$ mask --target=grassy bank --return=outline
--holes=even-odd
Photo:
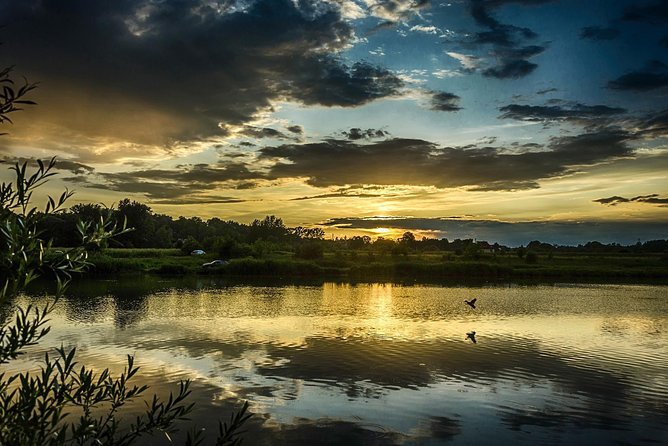
[[[297,260],[291,252],[278,252],[263,258],[248,258],[232,259],[224,265],[205,268],[201,265],[216,258],[211,255],[187,256],[174,249],[110,249],[104,252],[92,255],[90,260],[95,265],[90,272],[99,276],[128,273],[147,273],[167,275],[201,274],[258,277],[324,277],[360,281],[382,279],[398,279],[431,280],[441,278],[504,279],[573,279],[622,280],[647,279],[668,281],[668,259],[665,254],[619,254],[583,253],[555,255],[536,255],[529,258],[520,258],[515,255],[487,255],[473,259],[451,253],[434,252],[396,256],[387,255],[381,256],[355,252],[337,253],[327,253],[323,258],[315,260]]]

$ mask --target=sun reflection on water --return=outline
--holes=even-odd
[[[626,426],[627,440],[633,443],[636,423],[656,439],[668,400],[668,386],[663,365],[668,362],[668,308],[663,287],[597,286],[477,287],[406,286],[388,283],[368,284],[325,283],[321,286],[241,286],[192,289],[174,287],[128,299],[110,292],[83,299],[64,299],[53,315],[49,343],[35,347],[32,355],[11,366],[30,367],[45,348],[62,344],[78,347],[80,362],[119,369],[127,353],[134,353],[148,383],[190,377],[202,387],[196,397],[204,407],[241,398],[250,400],[254,412],[262,415],[267,422],[252,435],[276,435],[275,429],[305,429],[313,423],[340,429],[340,423],[350,423],[363,431],[373,425],[400,438],[421,438],[440,434],[470,442],[500,439],[516,441],[516,433],[531,425],[536,439],[550,439],[552,426],[568,433],[584,422],[606,439],[611,421]],[[490,419],[489,438],[469,436],[481,413]],[[465,340],[465,332],[476,330],[477,345]],[[475,311],[462,301],[478,297]]]

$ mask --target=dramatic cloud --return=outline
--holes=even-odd
[[[653,73],[640,71],[636,71],[623,75],[607,84],[610,89],[625,90],[646,91],[668,86],[668,73]]]
[[[446,92],[433,92],[431,99],[431,109],[438,111],[449,111],[447,112],[457,111],[461,109],[459,105],[460,97],[454,94]]]
[[[246,125],[236,132],[236,134],[258,139],[264,138],[287,139],[293,139],[293,137],[285,134],[275,129],[266,127],[257,127]]]
[[[430,1],[428,0],[364,0],[371,14],[376,17],[380,18],[391,24],[403,21],[411,17],[423,9],[429,7]]]
[[[475,70],[480,65],[481,61],[479,57],[474,56],[450,51],[451,52],[446,52],[447,55],[459,61],[464,69],[464,70],[469,71]]]
[[[551,0],[539,1],[523,0],[470,0],[470,8],[472,16],[479,25],[489,28],[489,31],[481,32],[477,33],[475,42],[480,43],[488,43],[497,44],[503,46],[512,46],[516,44],[518,40],[537,37],[536,33],[529,29],[512,25],[503,24],[491,15],[491,10],[511,3],[520,4],[526,6],[533,6],[551,2]]]
[[[56,170],[68,171],[76,175],[92,174],[95,170],[93,167],[74,161],[63,159],[56,159],[56,163],[52,168]],[[33,166],[37,165],[35,158],[28,158],[20,157],[16,158],[4,157],[0,159],[0,163],[4,163],[13,165],[17,164],[21,165],[26,162]],[[42,159],[44,164],[48,165],[50,159]]]
[[[595,121],[617,115],[626,113],[626,109],[615,107],[611,107],[603,105],[596,105],[592,106],[576,103],[569,106],[538,106],[511,104],[498,109],[503,113],[499,118],[541,122],[560,121],[568,121],[585,124],[590,124]]]
[[[637,124],[639,135],[646,138],[659,138],[668,136],[668,109],[655,113],[653,113],[641,120]]]
[[[285,93],[307,105],[346,106],[358,106],[380,98],[398,95],[405,83],[388,70],[362,62],[355,63],[351,67],[347,67],[334,58],[321,58],[316,60],[294,61],[291,65],[297,73],[294,78],[290,80],[290,89]]]
[[[304,130],[302,126],[296,125],[292,125],[294,126],[289,126],[285,128],[292,133],[299,135],[302,135],[304,132]]]
[[[556,88],[550,88],[546,89],[540,90],[535,93],[538,95],[544,95],[550,93],[560,91]]]
[[[245,200],[231,197],[222,197],[216,196],[212,197],[206,196],[193,196],[186,198],[173,198],[165,199],[151,200],[151,204],[183,205],[196,205],[219,204],[226,204],[245,203],[249,200]]]
[[[656,0],[652,2],[643,4],[635,1],[633,5],[626,8],[623,17],[624,20],[644,22],[659,25],[668,23],[668,4],[663,0]]]
[[[367,139],[376,138],[382,138],[390,134],[384,130],[380,129],[368,129],[352,128],[348,131],[344,131],[343,133],[348,139],[353,140]]]
[[[586,27],[581,30],[580,37],[583,39],[598,40],[596,41],[606,40],[610,40],[614,39],[619,36],[620,32],[617,28],[609,28],[597,27],[593,26],[591,27]]]
[[[64,179],[82,186],[128,193],[142,193],[149,199],[178,204],[220,199],[207,194],[214,189],[249,189],[269,180],[304,178],[307,184],[317,187],[324,187],[357,185],[355,190],[340,189],[332,193],[302,198],[357,197],[370,197],[378,195],[361,189],[359,185],[380,185],[432,186],[439,188],[463,188],[480,191],[511,190],[538,188],[541,179],[577,172],[580,166],[597,164],[632,155],[633,151],[626,143],[635,137],[622,131],[604,129],[576,136],[553,138],[547,147],[528,143],[521,152],[486,146],[442,147],[424,140],[395,138],[371,142],[372,138],[387,136],[383,130],[353,128],[345,134],[348,140],[331,139],[320,142],[266,147],[260,150],[260,164],[253,168],[249,164],[233,159],[222,160],[216,164],[199,164],[178,166],[173,169],[150,169],[111,173],[75,170],[77,174],[88,173]],[[225,202],[235,202],[235,197],[224,197]]]
[[[487,69],[482,73],[486,76],[501,79],[511,78],[516,79],[523,77],[531,73],[537,68],[537,64],[524,60],[508,60],[501,63],[499,66]]]
[[[362,186],[354,185],[354,186],[339,188],[331,192],[317,195],[300,197],[291,199],[293,201],[298,201],[318,199],[339,198],[359,198],[398,197],[398,195],[381,191],[386,188],[379,186]]]
[[[140,193],[151,199],[160,200],[160,203],[181,204],[191,204],[197,202],[232,202],[240,201],[230,197],[210,197],[201,195],[211,190],[213,186],[219,186],[225,184],[229,188],[246,188],[250,180],[258,179],[260,174],[250,171],[244,163],[222,163],[218,165],[199,164],[184,166],[172,170],[164,169],[153,169],[116,173],[98,173],[99,181],[95,178],[76,176],[64,180],[91,188],[104,189],[128,193]]]
[[[549,3],[555,2],[557,0],[482,0],[482,2],[486,4],[490,7],[499,7],[504,5],[513,4],[517,4],[525,6],[537,6]]]
[[[348,47],[354,39],[353,28],[341,17],[341,8],[335,4],[315,1],[259,0],[244,2],[224,2],[215,6],[206,1],[182,2],[152,2],[133,0],[105,3],[77,0],[66,2],[27,0],[19,3],[4,3],[1,8],[4,24],[11,24],[12,43],[4,48],[4,57],[17,63],[33,78],[49,85],[35,114],[41,125],[32,129],[63,128],[94,138],[102,137],[144,144],[166,144],[224,134],[224,129],[249,123],[259,112],[269,110],[272,101],[286,99],[317,105],[351,107],[396,94],[404,83],[389,71],[365,62],[347,64],[337,57],[338,52]],[[377,2],[375,8],[400,13],[391,2]]]
[[[519,48],[502,48],[494,52],[498,61],[498,65],[487,69],[483,71],[483,76],[493,77],[501,79],[512,78],[517,79],[526,76],[535,70],[538,65],[527,60],[525,60],[541,53],[546,49],[542,46],[533,45]]]
[[[668,86],[668,66],[659,61],[650,61],[643,70],[634,71],[623,75],[616,79],[608,82],[608,88],[618,90],[641,91],[647,91],[657,89]]]
[[[508,190],[537,188],[539,180],[567,173],[579,165],[589,165],[631,155],[633,151],[625,143],[633,137],[623,131],[603,129],[599,131],[571,137],[554,138],[548,146],[538,150],[517,154],[494,147],[439,147],[435,144],[424,140],[395,138],[367,144],[361,144],[345,140],[330,139],[322,142],[297,145],[291,144],[261,149],[261,157],[268,160],[274,160],[276,164],[269,168],[268,178],[305,178],[308,184],[319,187],[325,187],[358,184],[430,186],[441,188],[467,187],[473,190]]]
[[[438,34],[442,32],[436,27],[434,26],[416,25],[412,27],[411,26],[410,31],[419,32],[427,34]]]
[[[625,203],[634,202],[652,204],[667,206],[668,204],[668,198],[663,198],[656,194],[651,194],[647,195],[638,196],[631,198],[626,198],[619,196],[615,196],[593,200],[595,202],[601,203],[606,205],[615,206],[621,203]]]
[[[166,212],[180,213],[167,205],[187,204],[209,216],[228,202],[239,219],[253,218],[272,208],[289,222],[303,224],[338,215],[359,215],[365,208],[433,216],[438,210],[513,218],[609,218],[650,219],[662,217],[666,208],[637,202],[611,209],[591,201],[614,195],[634,197],[657,191],[662,199],[668,132],[668,80],[665,2],[650,0],[583,2],[546,0],[163,0],[25,0],[0,2],[3,60],[16,66],[12,79],[20,84],[23,75],[40,85],[29,97],[39,104],[14,115],[16,124],[2,129],[10,134],[0,138],[0,160],[60,156],[60,177],[84,190],[86,200],[110,200],[128,196],[165,205]],[[63,185],[60,178],[42,189],[53,194]]]
[[[562,221],[543,221],[509,222],[490,220],[475,220],[459,218],[368,217],[366,218],[333,218],[321,223],[322,225],[350,229],[371,230],[380,227],[410,231],[431,231],[438,237],[444,237],[450,240],[471,238],[498,242],[504,245],[515,246],[525,245],[534,240],[561,245],[575,245],[595,240],[604,243],[614,242],[627,244],[636,243],[638,239],[643,240],[664,239],[668,228],[666,221],[644,222],[607,222],[585,221],[574,222]]]
[[[311,196],[300,197],[292,199],[292,201],[299,201],[316,199],[339,198],[372,198],[383,197],[383,194],[356,193],[326,193],[328,194],[323,194]]]
[[[527,76],[537,68],[537,64],[528,61],[528,59],[541,53],[545,50],[544,46],[533,45],[525,46],[527,40],[535,39],[538,35],[531,29],[502,23],[492,16],[491,10],[510,3],[516,3],[528,6],[542,4],[548,1],[507,1],[471,0],[470,7],[471,15],[478,25],[488,29],[475,34],[472,42],[476,44],[490,44],[494,47],[493,55],[497,61],[497,65],[484,70],[482,75],[502,79],[512,78],[517,79]]]

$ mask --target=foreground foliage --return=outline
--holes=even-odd
[[[54,358],[47,353],[38,373],[0,374],[0,445],[86,445],[91,444],[130,445],[144,434],[162,431],[167,435],[176,430],[175,422],[185,419],[194,406],[185,401],[190,393],[188,381],[181,381],[177,393],[171,393],[165,401],[153,396],[144,413],[131,422],[122,418],[121,411],[126,404],[143,396],[148,387],[129,383],[138,371],[132,356],[128,356],[125,371],[115,378],[107,368],[98,373],[84,366],[79,366],[75,360],[76,349],[68,351],[61,347]],[[39,275],[52,274],[58,285],[55,300],[42,308],[17,308],[14,321],[0,327],[0,364],[5,364],[25,354],[25,348],[36,344],[49,332],[48,317],[74,272],[81,272],[90,265],[86,246],[104,246],[108,240],[129,231],[124,227],[118,228],[108,216],[94,223],[79,223],[81,246],[45,256],[52,242],[42,240],[38,225],[41,218],[56,212],[72,194],[66,191],[56,200],[49,197],[45,210],[40,214],[29,204],[33,191],[52,175],[53,159],[49,164],[39,163],[38,171],[28,177],[25,164],[13,166],[17,178],[14,184],[3,184],[0,188],[0,247],[3,253],[0,272],[3,284],[0,297],[4,301],[13,298]],[[221,423],[217,444],[239,444],[239,428],[249,418],[246,404],[228,423]],[[188,444],[200,444],[203,440],[201,431],[194,431],[187,439]]]
[[[55,159],[47,163],[38,160],[37,171],[29,175],[26,163],[13,165],[16,182],[0,184],[0,310],[3,315],[9,306],[13,317],[0,319],[0,445],[127,445],[139,443],[143,435],[163,431],[167,436],[176,430],[176,421],[187,419],[194,406],[186,401],[190,393],[190,381],[181,381],[177,392],[163,400],[154,395],[146,401],[146,410],[132,421],[123,418],[122,414],[128,403],[143,400],[148,387],[131,384],[138,371],[132,356],[128,356],[126,369],[115,378],[108,369],[97,372],[75,362],[76,350],[57,349],[55,357],[46,353],[38,372],[9,373],[5,365],[26,354],[26,348],[36,345],[49,332],[48,317],[63,294],[73,274],[85,271],[90,265],[87,251],[104,249],[110,239],[131,233],[125,226],[117,226],[111,209],[101,210],[94,221],[76,221],[79,242],[68,249],[52,249],[52,239],[44,234],[44,221],[59,214],[63,206],[72,193],[66,190],[57,198],[48,197],[45,207],[41,212],[30,204],[34,191],[52,176]],[[8,69],[0,71],[0,123],[11,122],[7,115],[20,109],[21,104],[34,104],[23,97],[36,86],[27,82],[15,89]],[[51,277],[57,284],[56,294],[53,300],[41,308],[30,306],[12,308],[19,294],[39,276]],[[240,428],[250,416],[246,404],[225,423],[221,422],[215,445],[236,445],[240,443]],[[205,440],[201,431],[193,429],[186,439],[186,445],[199,445]]]

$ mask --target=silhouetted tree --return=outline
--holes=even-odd
[[[278,242],[284,240],[288,233],[288,230],[285,226],[282,219],[272,215],[266,217],[262,220],[256,219],[251,223],[249,231],[249,240],[254,242],[260,239],[273,242]]]

